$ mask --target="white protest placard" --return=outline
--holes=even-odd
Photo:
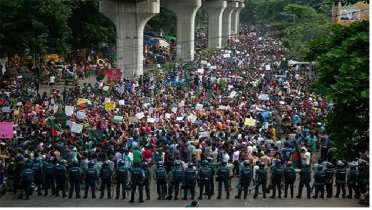
[[[237,43],[239,43],[241,41],[237,39],[237,40],[234,41]]]
[[[240,54],[240,51],[235,52],[238,54]]]
[[[155,117],[154,120],[155,118],[155,122],[159,122],[159,118]]]
[[[197,104],[195,108],[197,110],[202,110],[203,106],[202,104]]]
[[[55,104],[55,101],[52,97],[51,102],[51,104]]]
[[[183,117],[177,117],[176,120],[179,121],[183,120]]]
[[[74,111],[74,107],[72,106],[65,106],[65,111],[67,116],[72,116]]]
[[[199,73],[203,74],[204,70],[205,69],[198,69],[198,73]]]
[[[136,116],[138,119],[142,119],[144,117],[144,113],[142,112],[138,113],[137,112]]]
[[[103,89],[103,91],[108,91],[109,90],[109,86],[104,86]]]
[[[229,58],[230,56],[229,52],[228,54],[224,54],[224,56],[223,54],[224,58]]]
[[[72,127],[72,126],[74,123],[72,121],[68,120],[66,121],[66,125],[68,125],[71,129]]]
[[[174,113],[177,113],[177,108],[175,107],[173,107],[171,111]]]
[[[119,105],[124,105],[125,103],[125,101],[123,100],[119,100]]]
[[[286,103],[283,101],[278,102],[282,105],[284,105]]]
[[[182,102],[178,103],[178,107],[184,107],[185,104],[184,101],[180,101]]]
[[[71,131],[75,133],[81,133],[83,128],[83,125],[78,124],[74,123],[72,126]]]
[[[24,104],[22,102],[18,102],[17,105],[18,106],[22,106]]]
[[[236,91],[232,91],[229,97],[231,98],[235,97],[235,96],[237,92]]]
[[[154,123],[155,121],[155,119],[153,118],[147,118],[147,122],[150,123]]]
[[[58,111],[58,105],[54,105],[53,109],[54,113]]]
[[[6,113],[10,113],[10,107],[2,107],[2,111]]]
[[[203,60],[202,59],[201,64],[206,65],[207,63],[208,62]]]
[[[153,113],[153,109],[154,111],[153,107],[150,107],[149,109],[149,113]]]
[[[195,123],[197,119],[197,117],[195,115],[191,114],[190,114],[189,118],[193,124],[194,123]]]
[[[105,98],[104,103],[105,105],[106,102],[110,102],[111,100],[111,98]]]
[[[212,106],[210,106],[210,112],[213,113],[215,112]]]
[[[210,69],[214,70],[218,68],[216,66],[212,66],[211,65]]]
[[[225,106],[219,106],[219,109],[224,110],[225,110]]]
[[[265,65],[265,70],[271,70],[271,69],[270,65]]]
[[[116,89],[119,94],[125,93],[124,92],[124,87],[117,87]]]
[[[77,117],[76,115],[77,119],[85,119],[86,115],[86,113],[82,112],[78,111],[80,112],[77,112]]]
[[[168,119],[172,116],[171,115],[170,113],[166,113],[165,116],[166,119]]]
[[[260,96],[259,94],[259,99],[262,100],[269,100],[269,98],[268,94],[261,94]]]

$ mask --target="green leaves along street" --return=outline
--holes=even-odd
[[[309,46],[308,60],[317,60],[317,65],[319,72],[319,77],[310,88],[310,90],[323,95],[329,101],[334,102],[334,107],[326,119],[326,128],[328,133],[330,133],[330,138],[334,140],[338,157],[348,160],[353,160],[358,156],[358,152],[365,151],[369,146],[369,45],[369,21],[365,21],[358,23],[354,23],[349,27],[344,27],[340,25],[336,25],[332,27],[332,35],[328,38],[323,38],[312,41]]]

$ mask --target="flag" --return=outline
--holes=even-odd
[[[150,98],[149,97],[145,97],[144,99],[143,97],[143,103],[149,103],[150,102]]]
[[[190,90],[190,88],[188,84],[184,83],[181,85],[181,89],[186,93],[188,93]]]
[[[49,121],[51,129],[51,137],[52,143],[56,142],[58,140],[57,133],[57,127],[54,121],[49,117],[46,119]]]
[[[59,117],[58,119],[60,122],[62,128],[65,128],[66,127],[67,117],[67,116],[65,112],[62,112],[62,113]]]
[[[89,103],[84,103],[79,105],[76,107],[80,110],[82,109],[89,108],[91,105]]]
[[[105,66],[98,75],[97,74],[96,80],[99,81],[104,79],[106,75],[108,70],[108,66]]]
[[[101,130],[95,129],[97,130],[87,130],[88,133],[91,138],[102,139],[103,134]]]
[[[192,69],[196,69],[199,67],[192,65],[194,64],[187,64],[185,69],[188,70]]]
[[[196,90],[196,96],[199,97],[203,95],[203,91],[201,90]]]
[[[222,83],[222,87],[227,88],[228,86],[228,82],[227,81],[223,81]]]
[[[294,148],[292,152],[293,153],[292,158],[293,167],[299,169],[303,168],[302,167],[302,163],[300,151],[299,151],[297,142],[298,141],[294,140],[293,141]]]
[[[203,99],[206,101],[207,101],[211,98],[212,98],[213,93],[211,92],[213,91],[209,91],[204,95]]]
[[[174,106],[175,108],[179,107],[174,103],[169,106],[169,110],[172,110]]]
[[[106,97],[109,97],[111,94],[112,87],[110,85],[110,87],[106,94]]]

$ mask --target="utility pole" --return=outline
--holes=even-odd
[[[297,14],[291,14],[280,12],[280,15],[287,16],[292,16],[293,18],[293,23],[292,21],[293,27],[295,27],[296,19],[299,18],[295,15]]]

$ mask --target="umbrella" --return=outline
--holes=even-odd
[[[174,40],[176,40],[176,37],[170,36],[167,37]]]

